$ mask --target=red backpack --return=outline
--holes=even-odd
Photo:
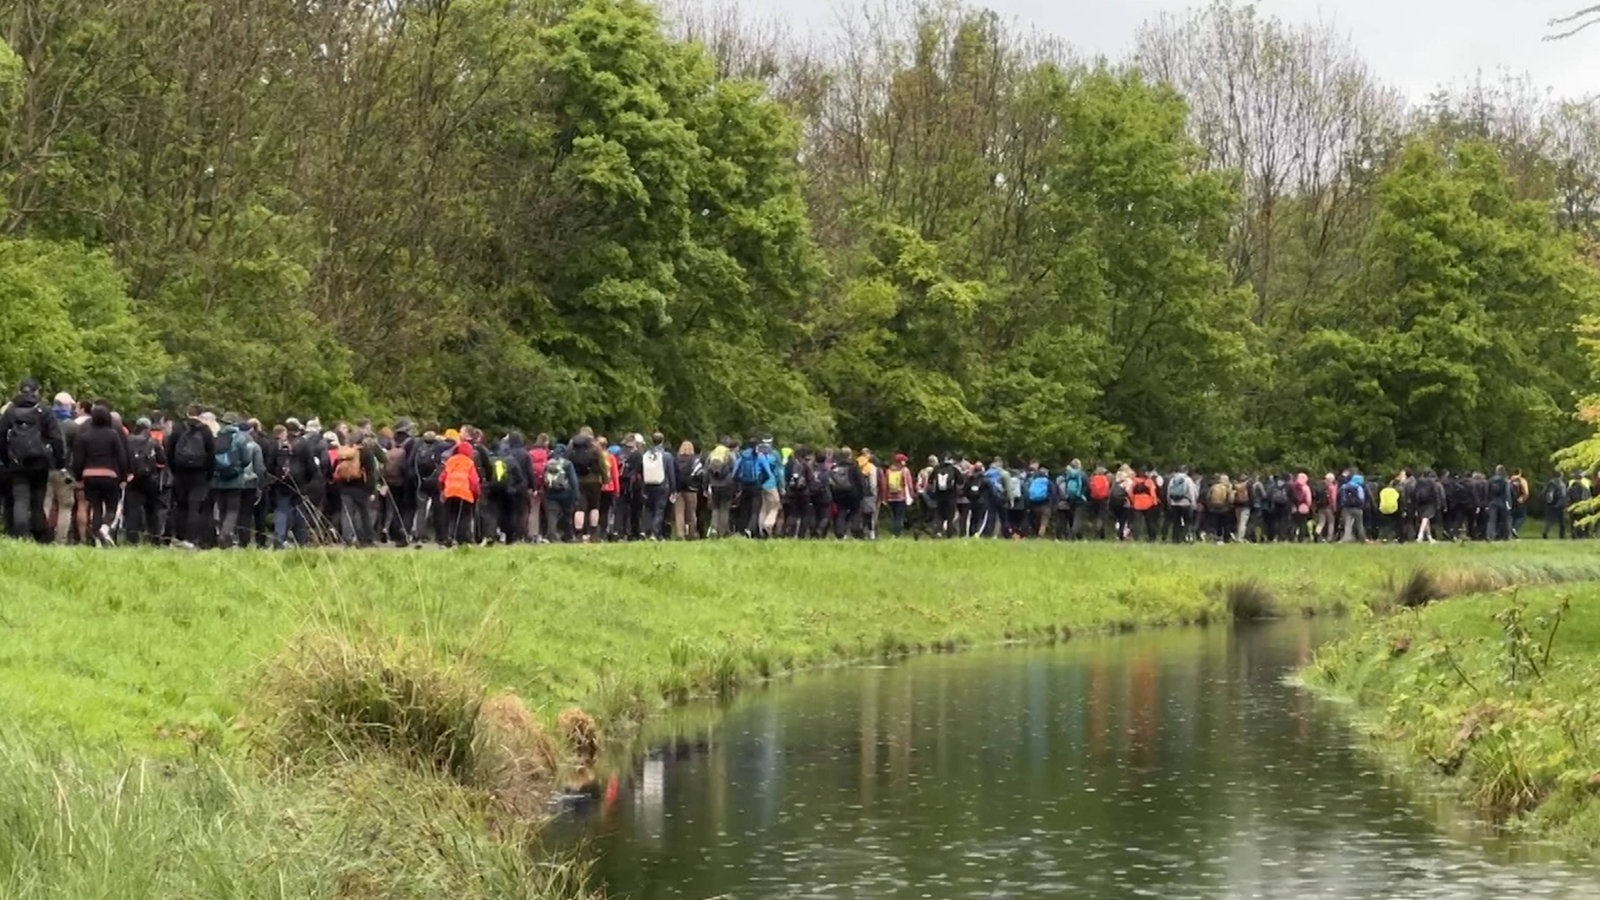
[[[1103,473],[1097,473],[1089,478],[1089,498],[1095,502],[1103,502],[1109,499],[1111,491],[1111,485],[1109,476]]]

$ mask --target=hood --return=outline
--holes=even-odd
[[[1300,473],[1295,478],[1295,483],[1302,485],[1309,485],[1309,476],[1305,473]]]
[[[1361,474],[1356,474],[1351,476],[1350,482],[1356,486],[1364,488],[1366,483],[1364,478]]]
[[[33,408],[39,405],[39,398],[36,394],[24,393],[19,393],[13,398],[12,405],[17,408]]]

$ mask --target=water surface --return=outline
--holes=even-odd
[[[1447,818],[1450,807],[1380,775],[1333,709],[1284,682],[1331,626],[1300,622],[1233,632],[1217,628],[920,658],[901,665],[813,674],[746,697],[706,727],[680,725],[606,785],[598,800],[577,807],[566,829],[581,832],[598,855],[598,874],[612,896],[640,898],[930,898],[1064,896],[1100,898],[1600,898],[1600,875],[1585,864],[1556,861]]]

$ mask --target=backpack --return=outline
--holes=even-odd
[[[1112,491],[1111,481],[1108,475],[1101,473],[1097,473],[1089,479],[1088,485],[1089,497],[1092,502],[1104,502],[1110,498]]]
[[[203,426],[190,424],[184,427],[176,442],[171,462],[175,468],[187,470],[201,470],[208,467],[208,461],[206,457],[204,436],[200,430]],[[220,462],[223,455],[219,453],[217,457]],[[237,474],[223,477],[237,477]]]
[[[828,482],[830,489],[836,492],[845,493],[851,492],[854,488],[852,477],[852,466],[847,463],[836,463],[829,469]]]
[[[213,466],[213,475],[217,480],[226,481],[234,480],[243,477],[245,465],[242,451],[240,435],[236,433],[230,439],[226,448],[216,453]],[[177,450],[178,457],[182,459],[183,450],[191,434],[196,438],[196,442],[203,446],[203,439],[196,430],[192,429],[181,438]]]
[[[510,487],[513,480],[514,470],[509,455],[502,453],[496,453],[491,456],[487,471],[487,486],[489,490],[498,493],[503,493]]]
[[[20,469],[49,468],[50,454],[43,435],[43,411],[37,406],[25,408],[19,407],[13,410],[13,421],[6,435],[9,461],[13,467]]]
[[[1036,474],[1029,478],[1026,488],[1027,501],[1031,504],[1037,504],[1047,502],[1050,494],[1050,483],[1047,476]]]
[[[989,488],[989,483],[985,473],[981,470],[975,470],[966,476],[964,488],[967,495],[971,500],[976,501],[982,498]]]
[[[148,483],[154,480],[157,475],[159,467],[157,462],[159,448],[156,442],[147,435],[137,435],[129,438],[130,471],[135,481],[142,483]]]
[[[1338,495],[1341,509],[1359,508],[1363,506],[1362,488],[1353,481],[1348,481],[1340,486]]]
[[[281,440],[276,443],[274,458],[274,469],[271,475],[278,483],[287,485],[293,482],[292,469],[294,450],[292,443],[287,440]]]
[[[737,476],[740,483],[748,487],[758,487],[763,481],[761,458],[759,454],[752,450],[740,455],[737,470]]]
[[[730,478],[732,467],[731,451],[727,447],[719,445],[709,453],[706,463],[706,474],[710,483],[715,486],[726,485]]]
[[[947,494],[954,490],[957,485],[958,475],[953,468],[946,466],[937,470],[933,477],[933,492],[937,494]]]
[[[384,463],[382,474],[383,481],[392,486],[397,486],[403,483],[406,459],[404,446],[396,446],[389,451]]]
[[[797,459],[790,468],[787,486],[788,490],[791,494],[798,495],[806,493],[810,484],[811,474],[809,467]]]
[[[568,490],[570,485],[569,474],[569,467],[559,459],[552,458],[546,462],[543,481],[547,490],[556,493],[563,493]]]
[[[1207,507],[1213,511],[1222,511],[1227,509],[1231,504],[1233,492],[1230,483],[1216,482],[1209,489],[1206,502]]]
[[[1572,504],[1582,503],[1588,499],[1587,493],[1581,480],[1575,480],[1569,484],[1567,491],[1567,498],[1569,505]]]
[[[886,476],[887,489],[890,494],[903,494],[905,491],[905,482],[906,470],[902,469],[894,469],[892,468],[887,471]]]
[[[1288,503],[1288,494],[1287,489],[1284,483],[1280,481],[1274,481],[1267,493],[1267,501],[1270,506],[1277,508],[1287,507]]]
[[[1172,476],[1167,484],[1168,504],[1180,501],[1192,501],[1194,497],[1191,496],[1192,484],[1188,476],[1181,472]]]
[[[432,484],[436,477],[439,465],[437,442],[431,445],[425,443],[419,448],[414,447],[412,454],[414,458],[414,470],[418,484]]]
[[[1085,499],[1084,475],[1080,472],[1075,472],[1067,475],[1064,480],[1063,487],[1063,493],[1068,501],[1081,502]]]
[[[341,446],[336,451],[332,475],[332,480],[337,483],[354,484],[362,482],[364,477],[360,448],[355,446]]]
[[[1241,480],[1233,483],[1232,505],[1240,507],[1248,507],[1251,503],[1252,491],[1250,482],[1246,480]]]
[[[1546,484],[1542,497],[1544,506],[1549,507],[1555,507],[1561,504],[1563,498],[1563,494],[1561,486],[1558,482],[1552,481]]]
[[[665,454],[656,448],[652,448],[643,454],[642,461],[643,483],[648,486],[657,486],[664,485],[667,481]]]
[[[1289,484],[1290,498],[1296,513],[1303,515],[1309,512],[1312,504],[1311,492],[1309,486],[1297,480]]]
[[[1379,512],[1383,515],[1393,515],[1399,513],[1400,503],[1400,492],[1392,486],[1386,486],[1379,493]]]

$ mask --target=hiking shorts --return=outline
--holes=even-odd
[[[575,511],[580,512],[598,511],[601,507],[603,490],[600,482],[580,482],[580,489],[578,495],[578,501]]]

